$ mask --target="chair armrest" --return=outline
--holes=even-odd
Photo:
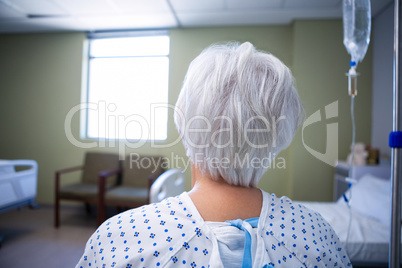
[[[113,175],[117,174],[121,172],[121,171],[120,167],[119,169],[109,170],[103,171],[99,173],[99,178],[103,178],[104,179]]]
[[[106,180],[107,178],[112,176],[113,175],[118,174],[122,171],[119,167],[119,169],[109,170],[103,171],[99,173],[98,190],[99,194],[99,198],[103,198],[106,188]]]
[[[83,169],[83,166],[76,166],[74,167],[68,168],[56,171],[55,174],[55,186],[56,194],[57,194],[60,187],[60,175],[62,174],[71,172]]]
[[[112,176],[113,175],[118,174],[123,171],[120,167],[119,169],[110,170],[106,170],[99,173],[98,188],[98,217],[97,215],[98,221],[98,225],[100,225],[105,219],[105,200],[106,184],[106,180],[107,178]]]

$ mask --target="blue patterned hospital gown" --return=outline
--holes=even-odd
[[[242,226],[237,227],[228,222],[219,223],[213,222],[204,222],[186,191],[179,196],[166,199],[161,202],[126,211],[105,221],[90,238],[87,243],[84,253],[76,267],[111,267],[138,268],[169,267],[210,268],[231,267],[253,267],[257,268],[272,267],[347,267],[352,266],[337,236],[329,224],[317,213],[313,212],[300,204],[294,203],[286,197],[279,198],[263,191],[263,206],[259,219],[258,226],[254,228],[246,221],[236,221]],[[248,232],[251,252],[251,260],[242,265],[244,243]]]

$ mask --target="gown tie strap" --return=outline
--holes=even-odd
[[[227,222],[231,224],[231,226],[237,227],[245,232],[245,238],[244,251],[242,264],[242,268],[251,268],[252,266],[252,261],[251,248],[253,240],[251,236],[250,232],[253,227],[255,228],[258,226],[259,218],[260,217],[255,217],[257,218],[252,218],[244,220],[239,219],[228,221]]]

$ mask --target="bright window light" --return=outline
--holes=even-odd
[[[167,116],[169,55],[169,36],[156,36],[94,39],[90,40],[88,78],[88,86],[87,99],[88,103],[86,131],[86,137],[91,138],[137,140],[165,140],[167,136]]]

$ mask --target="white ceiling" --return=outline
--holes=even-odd
[[[40,32],[55,31],[84,31],[130,29],[145,29],[212,26],[270,25],[291,23],[294,19],[329,19],[342,17],[342,0],[0,0],[0,33]],[[371,0],[372,16],[374,17],[386,7],[392,4],[393,0]]]

